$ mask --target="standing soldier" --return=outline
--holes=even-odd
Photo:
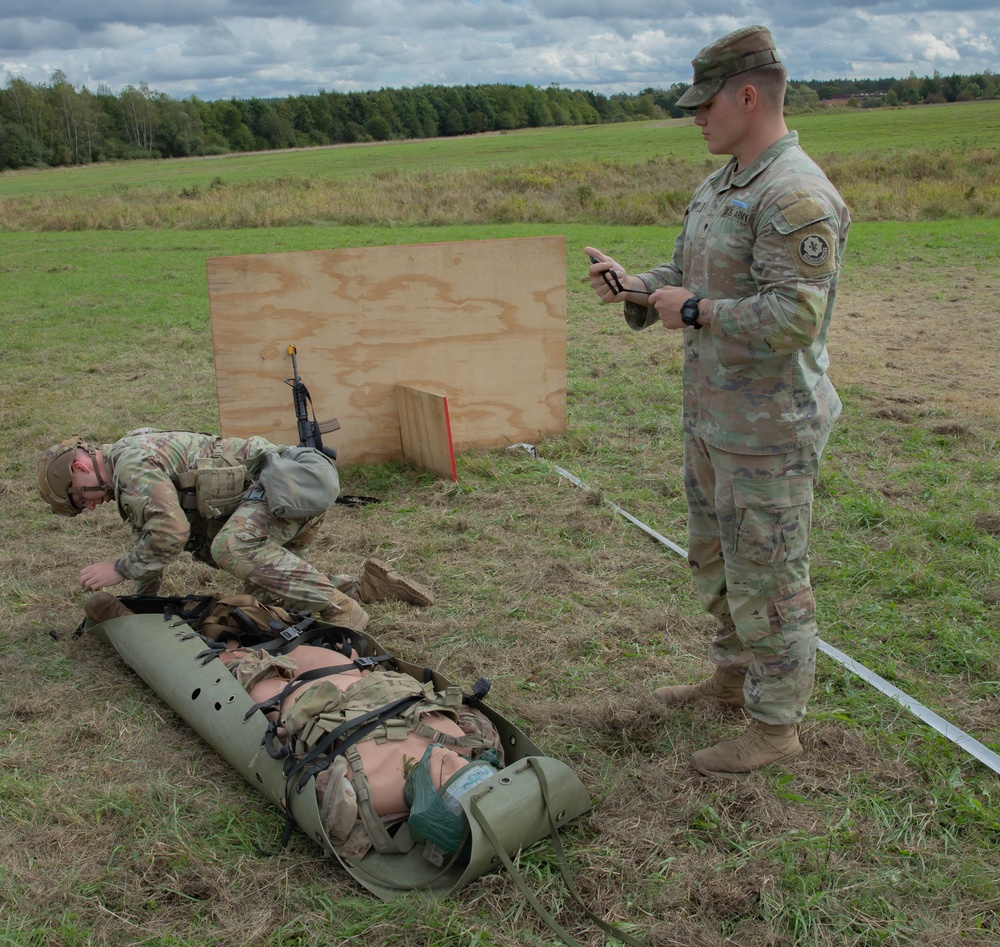
[[[751,723],[739,736],[693,754],[692,763],[701,774],[733,778],[801,753],[798,730],[813,688],[818,631],[809,572],[808,543],[812,503],[823,450],[842,405],[827,375],[826,342],[850,219],[839,193],[786,128],[783,113],[786,74],[767,28],[755,26],[735,31],[701,50],[693,61],[694,82],[676,104],[692,111],[710,152],[733,157],[701,183],[690,202],[670,262],[631,277],[616,261],[591,247],[590,283],[603,302],[623,301],[626,323],[636,331],[659,323],[668,331],[682,330],[685,353],[683,383],[684,479],[689,511],[689,563],[697,594],[717,627],[709,650],[716,674],[698,684],[659,687],[653,696],[671,706],[710,698],[746,711]]]
[[[260,437],[226,438],[191,432],[163,432],[145,428],[131,432],[111,445],[97,448],[75,435],[47,450],[39,463],[39,489],[55,514],[73,516],[115,499],[120,515],[132,527],[133,547],[123,558],[86,565],[79,573],[82,587],[94,591],[134,579],[137,594],[157,594],[165,567],[183,551],[242,580],[246,591],[268,602],[279,600],[294,611],[317,612],[322,620],[361,631],[370,619],[358,603],[397,599],[416,605],[430,605],[434,599],[426,588],[401,576],[377,559],[366,560],[359,576],[324,574],[301,558],[316,534],[325,512],[340,494],[335,464],[316,449],[280,447]]]

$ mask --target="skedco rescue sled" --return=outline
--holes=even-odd
[[[257,620],[256,642],[237,632],[211,637],[202,624],[208,609],[220,600],[190,596],[181,600],[135,596],[118,599],[124,614],[96,621],[88,617],[81,629],[112,646],[150,688],[258,791],[284,813],[290,830],[293,823],[375,896],[387,901],[415,888],[438,894],[455,891],[543,837],[556,836],[554,831],[591,807],[585,787],[567,765],[544,754],[523,732],[483,701],[489,682],[479,681],[472,695],[465,695],[441,675],[393,656],[373,637],[306,618],[294,621]],[[404,796],[409,808],[365,832],[363,806],[353,827],[349,815],[342,836],[355,829],[366,839],[384,832],[383,847],[347,844],[330,828],[346,817],[337,807],[369,791],[351,781],[349,759],[359,760],[358,751],[412,736],[415,726],[431,733],[426,757],[433,758],[433,747],[464,745],[452,722],[471,712],[484,716],[498,752],[461,758],[449,785],[431,786],[426,758],[407,757]],[[388,673],[393,688],[391,705],[366,709],[351,696],[372,687],[378,673]],[[278,695],[261,701],[230,667],[234,650],[245,680],[277,680]],[[295,674],[296,650],[306,645],[323,666],[308,673]],[[313,705],[304,725],[297,709]],[[335,776],[340,779],[337,799],[331,803]],[[441,836],[438,816],[448,821]]]

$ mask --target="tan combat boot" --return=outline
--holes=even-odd
[[[364,631],[370,621],[370,617],[364,609],[353,599],[338,591],[334,591],[330,604],[320,611],[318,616],[320,621],[359,632]]]
[[[707,699],[713,699],[735,708],[742,708],[744,704],[743,686],[746,672],[742,669],[718,668],[712,677],[695,684],[666,686],[655,689],[652,696],[657,700],[668,705],[679,705]]]
[[[381,560],[371,558],[364,561],[357,584],[357,595],[363,603],[370,603],[389,600],[397,600],[418,606],[427,606],[434,603],[434,597],[430,590],[415,581],[403,577]]]
[[[795,757],[802,752],[797,725],[770,725],[754,718],[746,729],[736,739],[723,741],[716,745],[692,754],[692,764],[701,775],[733,779],[739,779],[760,768]]]
[[[89,598],[85,605],[85,613],[92,622],[99,623],[115,618],[133,614],[115,595],[102,591],[98,591]]]

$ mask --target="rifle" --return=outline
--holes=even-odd
[[[314,407],[311,421],[309,417],[309,409],[312,403],[308,390],[298,373],[296,357],[297,350],[295,345],[289,345],[287,350],[292,360],[293,378],[284,380],[292,389],[294,409],[298,427],[299,445],[317,449],[330,458],[336,460],[336,450],[322,446],[322,434],[329,433],[340,429],[341,425],[337,419],[332,419],[319,423],[315,417]]]

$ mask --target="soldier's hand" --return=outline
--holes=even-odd
[[[83,588],[90,591],[95,591],[119,584],[124,581],[124,577],[115,568],[115,563],[112,559],[90,565],[83,568],[80,573],[80,580]]]
[[[649,298],[649,302],[655,309],[665,329],[681,329],[685,327],[681,317],[680,309],[684,302],[691,297],[692,293],[682,287],[672,286],[664,286],[654,291]]]
[[[624,300],[619,297],[627,279],[625,270],[611,258],[595,248],[586,247],[584,251],[592,261],[588,271],[591,286],[602,301],[607,303]]]

